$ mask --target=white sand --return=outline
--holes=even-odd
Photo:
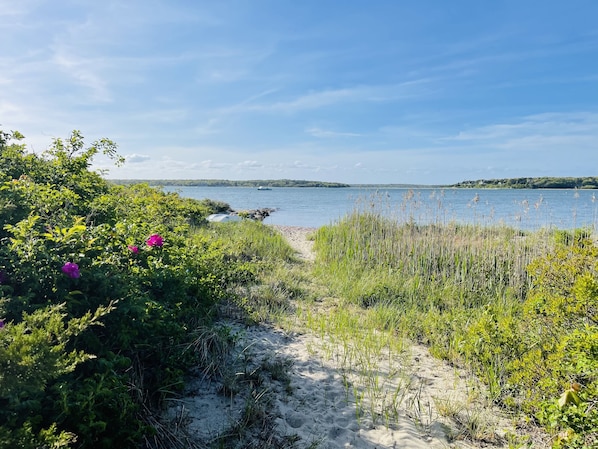
[[[310,261],[315,260],[315,256],[312,250],[314,241],[309,239],[311,234],[315,233],[316,228],[289,226],[274,225],[272,227],[278,230],[286,239],[290,245],[292,247],[297,251],[297,255],[302,259]]]
[[[288,334],[281,330],[263,326],[246,327],[240,324],[228,323],[241,338],[238,347],[242,349],[236,358],[246,360],[245,371],[272,360],[289,360],[293,363],[288,372],[290,382],[270,379],[264,389],[274,397],[267,410],[276,418],[270,441],[294,440],[296,445],[283,447],[332,449],[341,448],[381,449],[388,448],[449,448],[508,447],[501,437],[510,425],[497,411],[481,406],[479,388],[473,381],[473,377],[430,356],[426,348],[418,345],[410,346],[404,354],[393,354],[376,362],[369,376],[362,376],[363,370],[358,364],[349,369],[341,363],[343,350],[337,342],[310,334]],[[200,445],[210,442],[239,419],[246,403],[242,395],[227,397],[218,392],[221,385],[196,379],[189,384],[188,393],[170,412],[184,409],[188,415],[192,436]],[[474,423],[488,427],[479,433],[486,434],[486,442],[460,438],[457,424],[440,415],[437,404],[448,404],[460,421]],[[305,238],[314,229],[277,226],[304,260],[312,260],[311,243]],[[377,380],[378,406],[385,403],[396,404],[391,413],[370,412],[364,379]],[[265,447],[259,441],[254,440],[249,447]]]

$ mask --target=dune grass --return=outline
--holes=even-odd
[[[330,289],[329,295],[340,299],[338,309],[344,311],[326,319],[327,331],[337,335],[354,335],[357,346],[372,347],[362,336],[365,328],[391,334],[398,338],[408,338],[428,345],[433,354],[458,366],[468,367],[485,383],[490,401],[516,412],[524,411],[532,422],[540,423],[553,434],[553,447],[591,447],[598,439],[595,429],[596,385],[598,366],[596,348],[597,254],[590,230],[565,231],[550,229],[524,232],[507,227],[481,224],[438,223],[433,220],[420,224],[371,209],[356,211],[335,224],[318,229],[314,248],[318,252],[313,274]],[[569,409],[564,398],[557,406],[559,395],[573,394],[570,385],[583,385],[577,409]],[[358,325],[342,316],[352,307],[361,318]],[[471,412],[468,416],[478,419],[481,414]]]
[[[333,362],[343,377],[348,401],[354,402],[357,418],[365,423],[393,425],[401,416],[410,416],[423,434],[431,432],[432,424],[442,417],[451,421],[450,435],[460,438],[507,442],[511,448],[527,445],[530,438],[498,430],[494,414],[487,409],[496,404],[520,417],[518,424],[542,424],[551,436],[544,436],[543,444],[559,447],[591,447],[597,435],[593,429],[595,403],[596,359],[592,354],[592,306],[577,305],[571,316],[572,305],[550,305],[551,296],[570,295],[577,277],[593,274],[591,231],[562,231],[547,229],[525,232],[503,226],[430,221],[423,225],[373,210],[358,210],[336,223],[319,229],[315,235],[316,262],[311,266],[294,258],[276,232],[260,224],[247,224],[256,241],[252,243],[244,229],[238,235],[245,244],[231,243],[247,257],[260,259],[260,283],[238,287],[239,298],[256,322],[272,320],[285,327],[309,329],[318,337],[312,348],[314,354]],[[486,386],[483,392],[474,385],[464,398],[430,397],[409,364],[409,339],[427,345],[434,355],[471,372],[471,386],[480,378]],[[573,380],[583,386],[579,410],[558,408],[559,396]],[[595,304],[593,282],[579,288],[586,303]],[[591,366],[579,373],[566,354],[577,355]],[[580,424],[576,427],[568,427],[572,414]],[[538,295],[549,299],[539,305]],[[262,248],[250,256],[250,248]],[[536,351],[539,345],[546,351]]]

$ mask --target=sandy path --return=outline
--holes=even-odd
[[[315,260],[315,256],[312,250],[313,246],[313,240],[309,240],[309,236],[315,232],[317,228],[290,226],[272,225],[272,227],[276,229],[285,237],[288,242],[297,252],[300,258],[309,261]]]
[[[339,362],[346,354],[347,348],[325,336],[316,336],[310,333],[289,333],[267,326],[247,326],[237,323],[227,323],[239,337],[243,358],[252,361],[240,371],[245,371],[283,360],[290,361],[285,380],[269,378],[266,390],[274,398],[267,407],[274,419],[268,446],[303,449],[339,449],[343,448],[374,449],[404,448],[409,449],[507,447],[502,436],[510,425],[509,421],[500,419],[498,410],[488,410],[476,402],[472,377],[431,357],[424,346],[411,346],[402,354],[393,354],[376,361],[369,374],[364,377],[361,365],[353,362],[346,366]],[[221,385],[197,379],[188,386],[188,395],[179,402],[172,413],[176,414],[185,409],[193,439],[202,446],[213,440],[239,419],[247,403],[240,395],[234,398],[223,398]],[[284,226],[276,226],[303,259],[310,261],[315,258],[311,250],[313,243],[307,238],[315,229]],[[439,413],[438,403],[450,406],[458,420],[484,426],[485,441],[462,440],[463,430]],[[368,413],[367,380],[376,382],[376,402],[393,404],[392,412],[385,416],[376,412]],[[243,443],[240,447],[267,447],[258,435],[253,441]],[[286,442],[273,445],[271,441]]]

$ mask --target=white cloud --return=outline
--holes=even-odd
[[[140,163],[145,162],[152,159],[151,158],[151,157],[147,155],[137,154],[134,153],[132,154],[124,156],[127,163]]]
[[[309,166],[311,165],[306,164],[301,161],[297,160],[298,161],[295,161],[291,164],[288,166],[291,168],[303,169],[308,168],[313,168]]]
[[[245,168],[250,169],[262,168],[265,165],[254,160],[248,160],[242,162],[238,164],[238,168],[243,169]]]

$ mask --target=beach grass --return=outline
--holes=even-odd
[[[578,419],[586,423],[594,423],[595,385],[598,371],[591,341],[596,337],[595,314],[596,295],[592,287],[580,286],[584,293],[575,293],[575,286],[584,275],[595,286],[596,266],[592,230],[559,230],[547,228],[526,232],[500,225],[427,222],[422,224],[370,209],[356,211],[333,225],[318,229],[314,248],[317,253],[314,273],[321,283],[330,287],[329,296],[339,298],[335,314],[328,313],[324,323],[331,340],[353,336],[352,348],[366,354],[380,349],[367,337],[373,335],[382,340],[391,335],[396,340],[407,339],[426,344],[434,355],[456,366],[467,368],[484,382],[488,403],[500,405],[510,412],[524,412],[531,420],[554,429],[572,428],[555,405],[558,395],[577,379],[584,379],[586,401]],[[469,437],[482,433],[479,421],[485,415],[468,408],[468,414],[461,413],[453,419]],[[594,441],[597,433],[580,427],[566,432],[581,440]],[[582,368],[570,359],[574,351],[593,368]],[[376,371],[375,367],[364,377],[365,392],[372,383]],[[413,410],[423,410],[413,394],[410,403]],[[536,370],[540,370],[551,381],[541,381]],[[310,325],[323,334],[323,324]],[[584,306],[579,305],[575,295],[585,298]],[[345,317],[352,309],[359,319]],[[375,394],[369,394],[371,400],[380,402]],[[347,363],[356,367],[354,358]],[[534,353],[533,347],[545,348]]]
[[[501,225],[473,224],[427,220],[424,225],[370,208],[358,210],[334,224],[320,228],[314,233],[316,260],[313,264],[300,261],[285,249],[285,242],[259,224],[249,224],[257,242],[250,242],[246,233],[240,232],[244,243],[236,248],[259,248],[251,258],[261,258],[260,282],[252,286],[245,284],[236,291],[257,322],[275,322],[287,330],[311,331],[316,338],[310,344],[312,354],[333,364],[342,376],[347,402],[354,404],[356,419],[365,426],[381,424],[392,427],[406,416],[415,423],[421,434],[431,434],[437,422],[443,422],[454,439],[479,440],[523,448],[531,438],[513,430],[524,421],[535,433],[542,434],[533,424],[543,424],[554,442],[561,427],[546,428],[548,410],[574,375],[574,371],[555,371],[546,367],[546,363],[559,364],[558,359],[539,361],[528,355],[529,344],[544,336],[539,327],[526,328],[526,307],[545,279],[538,276],[539,269],[529,268],[557,253],[568,254],[590,244],[592,233],[587,230],[566,231],[547,228],[534,231],[522,231]],[[453,376],[463,378],[472,387],[461,397],[426,393],[425,379],[418,378],[411,342],[427,345],[432,354],[461,370]],[[533,384],[534,372],[539,366],[558,377],[547,387],[538,388]],[[593,370],[584,386],[592,386],[596,375]],[[527,358],[537,365],[524,367],[520,362]],[[594,404],[589,389],[587,404]],[[499,416],[510,416],[509,425]],[[537,401],[540,394],[545,395],[545,402]],[[553,347],[559,343],[547,341]]]

